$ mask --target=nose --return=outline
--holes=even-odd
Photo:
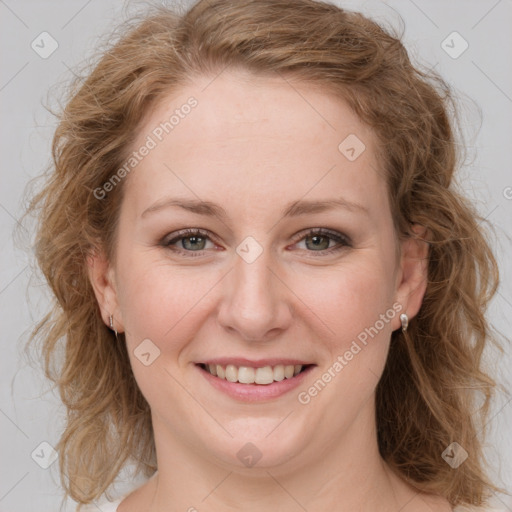
[[[222,299],[218,314],[218,322],[225,329],[236,334],[241,338],[247,341],[269,341],[277,336],[290,326],[292,317],[290,298],[293,294],[286,285],[284,277],[272,260],[269,249],[265,249],[255,261],[248,263],[241,257],[235,256],[234,267],[224,280],[224,287]]]

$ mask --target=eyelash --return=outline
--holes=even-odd
[[[332,254],[348,247],[352,247],[350,238],[344,234],[322,228],[311,229],[294,237],[294,243],[301,241],[311,235],[318,235],[325,236],[337,242],[339,245],[331,248],[319,251],[309,251],[306,249],[307,252],[318,253],[320,257]],[[164,238],[161,243],[165,248],[169,248],[173,251],[186,257],[195,257],[202,256],[206,250],[194,251],[172,248],[173,244],[185,238],[196,236],[201,236],[208,239],[213,242],[211,235],[208,231],[200,229],[188,228],[177,233],[177,236],[167,241],[168,237]]]

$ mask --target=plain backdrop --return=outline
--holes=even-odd
[[[30,331],[50,305],[50,295],[33,269],[32,253],[17,246],[12,234],[15,228],[27,235],[19,223],[25,204],[24,191],[29,180],[40,174],[49,163],[51,138],[56,121],[43,106],[56,104],[48,94],[52,86],[66,82],[83,59],[90,57],[102,36],[143,3],[125,3],[119,0],[0,0],[1,73],[0,78],[1,125],[0,224],[0,317],[1,324],[0,393],[0,512],[27,512],[58,511],[63,493],[59,485],[58,462],[51,463],[51,447],[57,443],[65,415],[57,393],[42,376],[42,372],[26,363],[22,350]],[[495,227],[495,250],[500,262],[502,282],[490,310],[491,322],[508,338],[511,332],[512,302],[511,226],[512,216],[512,67],[511,48],[512,0],[394,0],[386,3],[381,1],[338,1],[339,5],[364,12],[380,22],[405,29],[404,40],[413,59],[440,72],[457,93],[468,152],[466,161],[460,172],[460,185],[475,202],[480,213]],[[488,426],[491,433],[487,449],[493,467],[495,482],[512,490],[512,405],[505,393],[499,393]],[[488,361],[493,375],[509,386],[512,363],[510,346],[506,343],[506,354],[503,358],[489,352]],[[495,498],[502,509],[512,511],[512,500],[503,495]],[[126,473],[117,488],[120,493],[134,485]],[[75,502],[67,501],[62,510],[75,510]]]

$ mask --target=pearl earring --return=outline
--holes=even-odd
[[[407,329],[409,320],[407,314],[403,313],[400,315],[400,319],[402,327],[402,332],[405,332]]]

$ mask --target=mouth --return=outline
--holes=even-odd
[[[314,364],[281,364],[260,366],[256,366],[227,364],[205,363],[197,363],[196,366],[213,377],[233,383],[260,386],[267,386],[277,382],[292,379],[305,372],[312,367],[317,366]]]

